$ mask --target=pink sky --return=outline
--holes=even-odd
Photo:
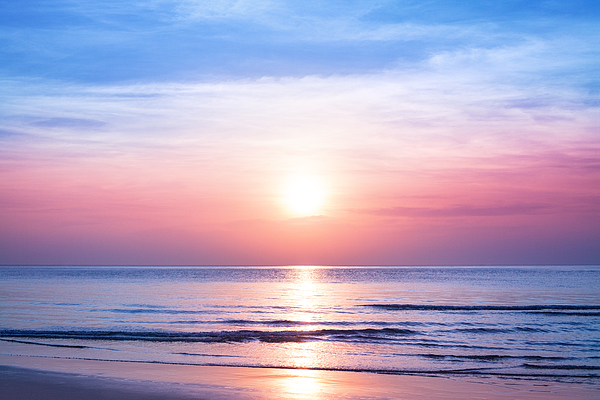
[[[36,115],[36,118],[10,120],[10,131],[30,133],[5,142],[0,161],[0,262],[6,264],[557,264],[600,263],[600,149],[597,108],[576,106],[572,94],[560,91],[543,94],[555,100],[524,108],[515,104],[531,92],[463,71],[439,88],[454,64],[440,66],[441,59],[423,71],[340,76],[222,81],[218,83],[83,86],[47,87],[37,96],[34,87],[12,101],[8,113]],[[323,191],[323,206],[310,215],[296,215],[284,204],[285,184],[295,176],[308,176],[319,181]]]

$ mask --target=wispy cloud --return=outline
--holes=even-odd
[[[0,50],[0,220],[12,229],[5,237],[46,229],[73,238],[87,234],[90,240],[119,231],[123,237],[151,231],[157,243],[163,231],[174,237],[207,240],[220,250],[257,245],[249,233],[255,228],[290,251],[298,238],[334,255],[314,238],[340,237],[336,249],[360,248],[363,254],[372,254],[380,241],[394,248],[398,235],[409,241],[411,232],[421,231],[424,240],[468,225],[474,239],[482,232],[492,237],[489,221],[508,227],[528,226],[529,233],[560,225],[567,236],[579,231],[597,238],[600,130],[597,72],[600,45],[595,18],[577,10],[592,10],[588,3],[477,2],[367,1],[335,2],[158,0],[147,2],[68,0],[37,7],[8,4],[0,32],[5,44]],[[327,205],[322,217],[291,221],[279,207],[282,180],[299,173],[318,175],[327,185]]]
[[[0,71],[5,76],[42,76],[62,80],[85,82],[162,81],[205,80],[215,76],[235,77],[292,76],[369,73],[387,69],[420,68],[425,59],[440,67],[457,68],[463,65],[481,66],[485,64],[502,66],[505,74],[520,75],[524,81],[534,79],[533,72],[542,73],[538,78],[578,79],[585,85],[590,77],[562,73],[566,70],[592,70],[598,59],[598,40],[593,23],[581,15],[574,17],[565,10],[551,14],[535,14],[524,4],[513,4],[514,19],[505,19],[496,7],[472,7],[442,2],[410,2],[370,1],[297,3],[288,1],[212,1],[170,0],[146,2],[95,2],[81,1],[54,2],[51,7],[9,7],[6,12],[11,24],[0,25],[0,35],[5,42],[0,55],[6,61]],[[515,63],[517,50],[521,51],[520,58],[529,63]],[[462,19],[446,18],[450,15],[464,15]]]
[[[478,217],[501,216],[526,215],[542,213],[548,209],[548,205],[536,204],[510,204],[512,205],[490,206],[486,207],[465,205],[440,208],[399,207],[366,211],[365,212],[377,215],[403,217],[413,217],[417,218],[422,217],[429,218],[434,217]]]
[[[524,86],[521,66],[532,64],[537,57],[539,46],[525,47],[437,54],[414,70],[389,70],[378,73],[322,77],[244,79],[212,82],[121,85],[81,85],[19,80],[5,81],[2,101],[7,105],[3,112],[3,129],[66,138],[69,134],[75,139],[88,127],[105,140],[134,143],[141,140],[167,146],[175,139],[180,143],[202,143],[218,140],[233,146],[264,146],[314,149],[368,147],[381,145],[402,153],[435,155],[436,147],[445,151],[450,147],[463,146],[465,150],[499,152],[522,149],[523,142],[540,145],[566,140],[595,140],[594,129],[598,123],[598,107],[590,101],[593,97],[575,81],[531,81]],[[549,68],[546,63],[537,70],[529,70],[530,75]],[[51,127],[63,129],[54,133],[41,129]],[[413,146],[408,152],[403,146]]]

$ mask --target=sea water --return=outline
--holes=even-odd
[[[319,369],[398,374],[451,375],[568,381],[598,384],[600,376],[600,266],[498,267],[335,267],[313,266],[289,267],[33,267],[0,267],[0,353],[7,355],[202,365]]]

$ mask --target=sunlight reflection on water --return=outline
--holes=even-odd
[[[289,319],[307,322],[314,322],[315,310],[319,308],[318,289],[315,280],[319,278],[315,276],[316,272],[314,268],[308,266],[297,269],[297,278],[295,288],[290,294],[291,299],[298,311],[293,315]],[[322,397],[318,395],[322,390],[321,382],[318,376],[322,371],[306,370],[301,369],[294,371],[293,375],[286,379],[286,388],[289,394],[296,396],[300,395],[312,399],[318,399]],[[287,348],[289,363],[297,368],[305,368],[313,366],[317,363],[315,350],[316,342],[309,342],[307,343],[298,343],[293,346]]]
[[[317,286],[315,282],[314,269],[308,267],[298,268],[298,275],[296,284],[294,290],[290,292],[291,300],[291,304],[295,303],[295,307],[298,311],[295,315],[291,316],[291,319],[305,322],[313,322],[315,313],[314,312],[319,308],[317,303],[318,299]]]
[[[554,380],[566,375],[584,380],[598,376],[597,337],[600,309],[600,272],[597,267],[460,268],[456,267],[343,268],[303,266],[299,267],[163,268],[0,268],[3,297],[0,302],[2,348],[5,354],[51,357],[78,357],[87,359],[306,369],[318,368],[357,371],[410,371],[414,373],[445,373],[449,370],[471,371],[475,374],[545,375]],[[315,372],[281,374],[293,378],[290,389],[319,392],[307,379],[325,379]],[[288,390],[283,378],[279,390]]]

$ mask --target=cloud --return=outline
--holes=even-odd
[[[273,12],[281,8],[282,2],[270,0],[261,0],[257,1],[243,0],[209,0],[205,1],[189,0],[177,0],[175,1],[167,0],[159,2],[159,4],[173,4],[176,14],[179,18],[195,20],[202,19],[256,19],[265,14]]]
[[[422,218],[442,218],[465,217],[497,217],[538,214],[548,212],[550,207],[544,204],[532,204],[524,203],[522,204],[516,204],[497,206],[487,206],[487,207],[467,205],[438,208],[408,207],[396,207],[384,209],[368,210],[359,211],[357,212],[383,216]]]
[[[0,36],[6,41],[0,53],[4,62],[0,70],[1,77],[44,77],[70,82],[102,83],[186,81],[270,76],[274,77],[343,74],[366,74],[388,70],[412,70],[424,67],[423,62],[430,59],[429,67],[471,71],[480,75],[491,74],[510,81],[520,78],[524,84],[537,80],[550,82],[576,81],[591,86],[590,77],[598,60],[599,41],[594,24],[583,16],[566,18],[562,11],[536,14],[526,3],[512,4],[498,13],[497,7],[449,2],[428,2],[354,1],[350,2],[232,1],[212,1],[170,0],[146,2],[54,2],[51,7],[12,6],[6,11],[11,24],[0,25]],[[518,15],[523,8],[528,10],[526,24],[502,17],[506,8]],[[463,18],[445,20],[446,14]]]
[[[104,122],[96,120],[89,119],[71,118],[61,118],[55,117],[53,118],[43,119],[35,121],[30,123],[31,126],[47,128],[67,128],[85,130],[93,128],[98,128],[104,126]]]
[[[154,146],[169,149],[199,146],[264,149],[279,151],[304,151],[319,155],[329,151],[344,152],[360,149],[365,155],[372,149],[383,157],[435,157],[453,147],[464,155],[508,153],[522,151],[524,142],[543,148],[565,141],[595,141],[594,128],[598,123],[598,107],[586,100],[592,96],[574,82],[557,83],[535,80],[525,85],[518,71],[514,77],[503,69],[509,63],[515,71],[531,62],[529,55],[536,59],[537,45],[512,48],[438,54],[415,70],[394,69],[365,74],[201,81],[190,82],[90,85],[18,80],[5,81],[5,90],[0,99],[4,104],[2,129],[9,131],[24,131],[50,138],[78,141],[83,133],[92,134],[97,140],[94,144],[96,150],[102,149],[101,144],[140,147]],[[52,134],[48,128],[67,128]]]
[[[126,255],[136,233],[152,231],[152,243],[168,242],[173,255],[179,241],[186,241],[186,260],[205,242],[217,261],[220,253],[259,252],[261,261],[287,247],[302,257],[320,245],[320,254],[362,254],[366,262],[382,252],[398,254],[417,244],[430,254],[430,241],[453,236],[457,229],[470,228],[469,238],[479,240],[483,233],[491,249],[500,237],[495,226],[504,224],[506,236],[526,225],[529,235],[562,227],[561,237],[597,237],[600,135],[597,71],[600,44],[595,17],[573,11],[577,7],[590,11],[589,3],[525,2],[494,3],[369,0],[297,2],[279,0],[241,1],[162,0],[128,2],[56,1],[34,8],[31,3],[8,4],[0,34],[5,44],[0,51],[0,213],[5,235],[36,246],[28,237],[48,238],[63,235],[54,248],[83,236],[99,254],[107,254],[117,241]],[[280,206],[281,188],[287,176],[304,173],[318,176],[327,185],[329,198],[322,216],[290,220]],[[106,238],[112,244],[104,249],[96,245]]]
[[[18,132],[11,130],[0,129],[0,138],[7,138],[15,136],[19,136],[22,134]]]
[[[0,194],[20,193],[24,198],[10,204],[36,204],[43,197],[51,209],[60,204],[87,205],[76,213],[87,222],[102,206],[112,210],[108,221],[122,213],[130,217],[132,209],[160,215],[154,223],[201,227],[208,224],[256,218],[282,219],[278,203],[279,187],[287,175],[298,173],[317,174],[329,185],[330,201],[323,213],[329,217],[369,220],[384,217],[409,217],[417,220],[533,216],[537,218],[577,209],[594,214],[593,195],[598,182],[598,108],[579,103],[578,91],[544,86],[524,87],[476,75],[428,67],[415,71],[386,71],[376,74],[317,76],[122,85],[95,85],[12,82],[2,94],[1,129],[26,135],[1,137],[0,152]],[[35,193],[49,181],[61,183],[44,196]],[[524,99],[542,103],[534,107],[513,103]],[[416,196],[435,197],[421,202]]]

